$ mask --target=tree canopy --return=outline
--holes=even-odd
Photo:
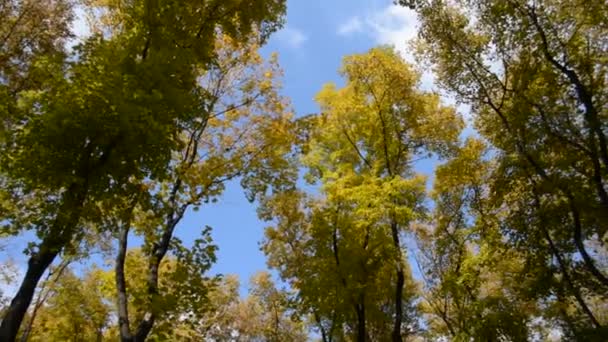
[[[344,57],[338,73],[343,82],[318,85],[317,113],[299,113],[282,87],[283,72],[277,54],[262,50],[272,35],[285,25],[287,0],[0,0],[0,251],[5,253],[15,235],[28,240],[24,264],[4,256],[0,265],[0,341],[341,341],[605,341],[608,331],[608,7],[604,1],[514,0],[394,0],[416,16],[418,36],[409,45],[416,62],[404,58],[394,46],[379,46]],[[222,245],[215,242],[204,216],[193,213],[222,199],[227,186],[238,184],[266,226],[260,246],[270,269],[257,272],[243,288],[237,275],[219,274],[212,269]],[[86,18],[90,35],[76,38],[72,23]],[[420,82],[424,71],[432,73],[433,91]],[[177,238],[184,229],[189,239]]]

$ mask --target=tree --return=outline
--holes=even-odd
[[[123,307],[117,305],[117,285],[113,268],[104,273],[104,284],[106,300],[113,303],[113,312],[119,320],[126,317],[136,322],[142,322],[151,311],[155,314],[154,324],[148,333],[147,338],[159,340],[172,340],[178,338],[187,338],[190,331],[199,324],[202,317],[206,317],[211,309],[208,293],[215,287],[218,280],[214,277],[208,277],[206,273],[215,259],[215,246],[211,244],[207,229],[201,239],[197,240],[192,248],[186,248],[174,242],[171,253],[159,265],[157,289],[152,303],[150,303],[148,284],[148,275],[149,261],[146,252],[141,249],[129,250],[125,257],[125,273],[129,275],[125,280],[125,299],[128,303]],[[124,322],[117,321],[110,331],[105,334],[114,340],[123,338]],[[125,309],[129,310],[126,314],[119,311]]]
[[[578,3],[555,1],[445,1],[400,1],[418,11],[421,23],[419,44],[421,56],[432,63],[439,83],[460,101],[471,105],[478,131],[490,143],[497,165],[492,173],[488,191],[490,207],[501,210],[500,221],[501,233],[510,250],[520,255],[529,267],[524,273],[531,278],[532,293],[527,293],[540,303],[553,303],[548,320],[556,319],[563,323],[565,334],[578,339],[599,339],[606,326],[588,304],[599,296],[604,298],[608,285],[607,271],[594,256],[606,253],[605,243],[608,202],[606,191],[606,178],[608,174],[606,135],[606,30],[605,20],[608,12],[602,0]],[[597,253],[589,253],[588,246],[596,240],[601,246]],[[567,308],[572,303],[576,309]]]
[[[292,123],[287,101],[278,95],[278,77],[280,73],[275,56],[266,64],[258,53],[261,36],[253,37],[247,42],[241,43],[226,36],[219,36],[216,45],[217,61],[202,77],[201,82],[206,98],[204,111],[209,114],[193,125],[185,128],[180,134],[184,142],[182,150],[174,156],[168,171],[169,177],[161,182],[149,181],[142,185],[147,191],[138,196],[136,189],[131,198],[116,215],[113,211],[108,213],[108,225],[116,227],[119,238],[119,247],[116,263],[116,276],[122,340],[142,340],[153,326],[157,316],[162,315],[162,307],[153,303],[158,287],[158,268],[169,248],[176,228],[188,210],[216,200],[222,194],[225,182],[239,177],[250,201],[269,190],[276,191],[295,183],[296,171],[291,162],[292,144]],[[148,259],[148,299],[150,308],[144,319],[139,321],[135,333],[131,333],[130,322],[126,305],[124,258],[131,225],[135,228],[135,232],[144,236],[145,244],[144,251]]]
[[[338,331],[345,322],[360,342],[368,339],[368,330],[380,330],[376,334],[380,340],[390,337],[399,342],[412,331],[416,319],[413,311],[404,313],[404,309],[412,309],[413,287],[402,244],[404,235],[411,223],[424,218],[425,178],[412,172],[412,160],[434,152],[445,157],[455,148],[462,123],[452,108],[441,106],[438,95],[417,90],[418,76],[391,47],[374,48],[367,53],[345,57],[342,72],[347,80],[346,86],[338,90],[334,84],[326,85],[317,97],[323,114],[307,119],[311,128],[305,145],[303,163],[310,169],[309,180],[320,182],[324,199],[317,201],[303,200],[299,193],[286,194],[271,202],[263,216],[268,219],[276,218],[279,224],[267,231],[266,251],[272,263],[299,293],[307,307],[319,322],[326,320],[338,322],[330,331]]]
[[[0,337],[4,340],[14,340],[38,282],[51,263],[64,248],[81,237],[83,225],[99,222],[99,203],[111,207],[114,200],[120,205],[133,189],[130,184],[138,184],[145,179],[160,180],[166,178],[172,155],[183,148],[179,134],[183,128],[193,126],[208,114],[200,106],[206,99],[197,80],[215,61],[214,43],[219,30],[237,41],[245,41],[257,26],[263,38],[280,26],[285,7],[284,1],[253,0],[237,3],[222,1],[175,3],[141,0],[124,4],[119,1],[93,1],[86,3],[98,13],[101,30],[75,49],[73,58],[46,55],[34,64],[31,71],[46,81],[43,88],[17,92],[20,117],[7,137],[2,155],[2,176],[13,202],[21,210],[11,210],[3,218],[8,224],[7,230],[14,232],[24,229],[35,229],[39,238],[36,247],[31,249],[27,272],[0,325]]]
[[[102,269],[92,266],[84,274],[78,275],[68,268],[38,291],[46,296],[37,308],[37,317],[28,331],[23,331],[21,340],[42,341],[90,341],[115,340],[120,337],[119,326],[116,320],[118,313],[114,304],[116,292],[113,269]],[[207,294],[217,286],[218,279],[204,276],[210,265],[213,249],[202,249],[195,247],[190,249],[176,248],[161,264],[159,275],[159,290],[155,304],[163,306],[163,315],[160,315],[150,335],[151,339],[166,340],[196,338],[184,333],[192,331],[192,327],[198,326],[202,316],[208,317],[213,308]],[[129,308],[131,316],[140,319],[148,309],[146,301],[147,292],[146,282],[147,259],[140,249],[133,249],[128,251],[125,265],[126,270],[132,274],[127,283],[129,291]]]
[[[163,305],[164,315],[160,316],[150,335],[150,339],[191,341],[205,339],[221,341],[304,341],[308,338],[303,324],[292,307],[291,294],[287,291],[276,287],[268,273],[260,272],[253,276],[250,282],[249,295],[244,298],[240,298],[238,277],[230,275],[208,279],[197,287],[190,287],[191,278],[184,279],[184,271],[169,265],[180,265],[179,261],[171,259],[163,262],[161,276],[162,290],[160,294],[163,298],[156,303]],[[133,317],[141,316],[146,310],[146,280],[144,275],[129,281],[130,304],[129,308]],[[147,265],[141,251],[133,251],[129,256],[137,256],[126,265],[131,265],[130,271],[145,271]],[[120,337],[116,328],[105,334],[110,339]],[[192,297],[196,294],[205,300],[192,302]],[[107,295],[114,296],[111,290]],[[109,284],[113,282],[108,278]]]
[[[455,157],[437,168],[433,194],[435,206],[431,223],[417,228],[419,251],[417,258],[425,285],[423,310],[428,314],[429,334],[435,338],[446,337],[457,341],[480,340],[529,340],[532,335],[531,329],[540,313],[534,302],[521,297],[521,293],[527,284],[518,284],[522,279],[510,275],[538,271],[524,264],[522,255],[506,246],[500,239],[499,211],[493,209],[488,201],[489,179],[494,163],[485,156],[486,147],[480,140],[470,137],[459,150]]]
[[[29,339],[30,335],[39,312],[43,305],[47,304],[47,299],[51,296],[63,274],[73,260],[69,258],[63,258],[59,264],[55,267],[50,267],[45,279],[41,282],[39,284],[36,298],[27,318],[21,334],[20,341],[25,342]],[[72,277],[72,274],[68,275]]]
[[[291,297],[289,292],[277,288],[268,272],[258,272],[250,279],[250,286],[249,295],[244,302],[245,306],[256,314],[256,318],[248,317],[249,320],[257,321],[258,328],[254,330],[257,332],[248,337],[244,336],[239,337],[245,340],[252,341],[259,340],[271,342],[288,341],[307,341],[307,336],[304,329],[304,325],[299,319],[296,312],[291,308]]]
[[[71,36],[69,26],[72,19],[72,5],[70,1],[56,0],[43,0],[39,1],[31,0],[23,1],[7,0],[0,3],[0,17],[4,18],[0,26],[0,96],[0,119],[2,123],[0,130],[0,141],[4,146],[4,140],[19,122],[22,118],[18,106],[19,93],[23,91],[34,91],[43,89],[45,82],[43,75],[36,73],[36,64],[47,58],[62,58],[65,54],[64,45]]]

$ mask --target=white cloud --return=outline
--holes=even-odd
[[[75,19],[72,23],[72,31],[77,37],[81,38],[85,38],[91,35],[91,29],[88,21],[87,14],[84,9],[80,8],[75,8],[75,15],[76,13]]]
[[[76,7],[75,12],[75,17],[71,25],[71,32],[75,35],[67,42],[67,46],[70,50],[76,45],[82,42],[92,34],[90,26],[88,20],[87,15],[83,8],[79,7]]]
[[[279,41],[279,42],[291,48],[296,49],[300,48],[309,38],[300,30],[287,26],[275,34],[275,36]]]
[[[414,11],[402,6],[390,5],[379,10],[369,12],[362,20],[360,16],[352,17],[341,25],[336,32],[340,35],[352,35],[357,33],[361,33],[367,35],[377,44],[393,45],[396,49],[407,62],[415,64],[415,59],[413,55],[410,43],[416,36],[419,24],[418,20]],[[423,72],[421,76],[421,88],[427,90],[435,89],[434,82],[434,76],[429,72]]]
[[[364,27],[364,24],[362,20],[357,16],[351,18],[347,21],[342,24],[338,29],[337,33],[340,35],[345,36],[350,35],[354,33],[358,33],[363,31]]]
[[[374,12],[366,18],[366,23],[370,30],[369,31],[377,43],[394,45],[406,60],[413,62],[413,57],[408,44],[416,36],[418,25],[418,21],[415,12],[403,6],[391,5],[379,11]]]
[[[408,42],[415,37],[418,27],[418,21],[414,11],[402,6],[394,5],[390,5],[381,9],[371,11],[364,16],[353,16],[343,23],[337,28],[337,34],[345,36],[360,33],[367,35],[378,44],[386,44],[395,46],[405,59],[411,62],[413,61],[413,57],[408,46]]]
[[[338,28],[338,33],[353,34],[357,33],[366,35],[370,38],[377,44],[385,44],[394,46],[404,59],[410,64],[417,65],[410,43],[417,35],[419,23],[415,12],[406,7],[395,5],[390,5],[378,10],[371,10],[366,16],[353,17]],[[453,97],[439,90],[436,84],[436,78],[431,70],[422,70],[420,85],[421,89],[428,90],[439,91],[446,104],[457,105]],[[462,105],[458,105],[458,110],[463,113],[466,119],[470,120],[470,108]]]

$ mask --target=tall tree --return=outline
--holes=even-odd
[[[424,217],[425,179],[413,171],[411,162],[432,152],[445,157],[454,149],[463,123],[452,108],[441,106],[438,95],[417,90],[419,76],[391,47],[374,48],[365,54],[345,57],[341,72],[347,81],[346,87],[339,89],[333,84],[326,85],[317,97],[322,113],[316,117],[306,119],[311,128],[305,148],[304,164],[310,169],[309,179],[320,183],[324,198],[319,205],[292,202],[290,207],[282,208],[290,202],[279,198],[277,207],[266,213],[267,218],[278,217],[279,223],[277,227],[268,231],[267,252],[284,277],[292,281],[294,287],[301,290],[309,282],[319,281],[303,260],[313,256],[321,269],[315,271],[334,279],[318,287],[324,289],[321,293],[310,295],[325,296],[328,290],[342,293],[339,300],[356,312],[350,317],[358,317],[360,323],[350,324],[357,329],[360,342],[367,339],[367,312],[383,312],[391,323],[388,335],[396,342],[412,331],[409,323],[416,321],[412,312],[404,312],[414,294],[405,292],[411,277],[403,248],[403,238],[411,223]],[[366,306],[366,295],[372,304]],[[304,248],[299,252],[289,249]],[[303,289],[301,295],[308,296]],[[382,285],[373,283],[381,280]]]
[[[126,341],[133,339],[143,340],[152,327],[161,307],[154,304],[154,298],[158,290],[158,268],[169,249],[176,228],[188,210],[195,209],[221,196],[225,182],[239,177],[249,199],[253,201],[256,197],[271,187],[274,192],[291,185],[297,173],[291,162],[292,144],[292,124],[287,101],[277,94],[280,71],[274,57],[266,64],[258,53],[261,36],[253,37],[243,44],[223,34],[216,43],[217,62],[201,77],[201,83],[207,99],[204,110],[208,113],[206,117],[180,132],[184,148],[174,156],[168,172],[169,178],[161,182],[148,181],[144,186],[149,192],[143,195],[143,199],[136,196],[124,208],[126,215],[113,215],[108,213],[110,224],[118,227],[119,243],[116,264],[116,276],[121,327],[121,338]],[[123,267],[128,235],[132,224],[136,228],[135,232],[144,236],[145,242],[144,250],[148,259],[148,299],[150,307],[148,314],[137,325],[135,332],[131,334],[130,321],[126,307],[125,274]]]
[[[284,1],[214,1],[178,3],[167,1],[143,0],[125,3],[118,1],[87,1],[100,15],[101,30],[76,49],[74,58],[48,56],[34,64],[34,71],[47,81],[40,91],[22,91],[17,94],[21,117],[8,137],[1,158],[3,181],[9,185],[20,209],[5,216],[10,230],[35,229],[40,240],[32,250],[25,276],[0,325],[0,339],[10,341],[14,339],[40,278],[62,249],[81,236],[81,226],[88,222],[98,222],[98,202],[109,203],[126,195],[133,190],[126,186],[135,180],[164,179],[173,152],[182,150],[179,134],[183,128],[193,125],[207,114],[201,106],[205,103],[205,95],[198,83],[199,76],[215,61],[214,41],[219,30],[237,40],[246,40],[257,26],[265,37],[280,25],[285,6]],[[23,23],[15,19],[16,27]]]
[[[432,63],[440,85],[454,94],[459,101],[470,104],[479,133],[491,143],[497,163],[489,188],[493,208],[501,208],[501,232],[510,249],[523,256],[526,264],[543,271],[527,275],[535,278],[533,295],[540,302],[548,301],[563,307],[557,310],[567,333],[579,339],[598,339],[605,327],[589,303],[599,296],[604,298],[608,287],[608,272],[595,256],[606,253],[605,242],[608,218],[608,201],[606,180],[608,176],[607,129],[606,42],[608,8],[603,1],[568,2],[564,1],[421,1],[399,1],[415,9],[420,17],[420,55]],[[576,306],[574,318],[563,308],[568,302]],[[598,244],[599,252],[591,253],[588,247],[592,243]]]
[[[430,224],[421,226],[417,229],[419,245],[418,261],[424,283],[424,311],[428,314],[429,334],[435,338],[446,337],[457,341],[476,340],[529,340],[533,334],[531,330],[540,314],[534,301],[520,295],[522,289],[531,284],[518,285],[521,279],[510,275],[540,271],[522,263],[523,257],[515,250],[511,249],[500,240],[499,211],[492,208],[488,200],[489,179],[494,163],[487,159],[485,145],[477,139],[469,138],[459,150],[455,157],[445,164],[437,167],[433,195],[435,206]]]

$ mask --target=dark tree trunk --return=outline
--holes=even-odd
[[[401,331],[403,316],[402,308],[404,279],[404,274],[403,269],[401,263],[401,251],[398,227],[397,222],[391,223],[391,228],[393,239],[394,247],[397,249],[399,258],[398,263],[396,267],[396,274],[397,278],[395,286],[395,316],[394,325],[392,333],[392,342],[402,342]]]
[[[362,301],[360,304],[356,305],[355,310],[356,308],[357,320],[357,342],[366,342],[367,338],[366,329],[365,305]]]
[[[127,291],[126,286],[124,267],[126,257],[129,228],[129,223],[125,223],[119,233],[119,241],[115,267],[115,280],[117,292],[117,298],[118,320],[120,335],[120,340],[123,342],[132,342],[133,340],[129,324]]]
[[[88,191],[88,186],[85,181],[85,184],[73,184],[64,192],[61,206],[55,219],[47,235],[40,244],[38,251],[32,255],[28,261],[28,268],[18,291],[12,300],[4,316],[0,325],[0,341],[7,342],[15,340],[23,319],[32,300],[38,283],[45,272],[65,246],[71,241],[74,230],[77,225],[81,215],[81,211]]]
[[[39,253],[28,260],[28,268],[26,274],[18,291],[12,300],[0,326],[0,341],[15,341],[19,329],[25,314],[31,302],[37,285],[46,270],[52,263],[60,251],[56,249]]]
[[[63,259],[57,268],[57,272],[49,272],[47,278],[43,283],[43,285],[35,302],[34,307],[32,311],[31,316],[24,329],[20,339],[21,342],[26,342],[29,338],[31,332],[39,309],[46,301],[51,292],[51,291],[48,287],[49,283],[56,283],[63,272],[67,267],[71,261],[70,259]],[[53,280],[50,278],[54,275],[55,276]]]
[[[585,248],[582,233],[582,228],[580,220],[580,216],[578,210],[574,204],[574,199],[570,196],[570,204],[572,216],[574,223],[574,236],[573,236],[575,244],[584,262],[586,269],[599,281],[608,289],[608,280],[596,266],[593,260]]]
[[[159,268],[162,261],[168,251],[173,234],[176,226],[184,215],[187,206],[178,207],[176,198],[178,192],[181,187],[182,181],[178,178],[172,190],[170,201],[174,207],[167,215],[164,229],[159,241],[155,243],[151,253],[148,268],[147,291],[149,308],[141,322],[138,325],[134,338],[134,342],[144,342],[155,324],[156,314],[151,302],[158,293],[158,286]]]
[[[583,311],[587,316],[595,328],[600,328],[601,326],[591,310],[587,305],[578,288],[572,280],[568,271],[566,263],[554,242],[549,231],[544,223],[544,218],[542,214],[541,202],[535,188],[534,190],[534,201],[535,209],[540,213],[541,213],[539,226],[548,244],[552,254],[555,257],[564,280],[568,286],[572,294]],[[535,186],[537,185],[533,182]]]
[[[81,154],[80,167],[76,175],[80,180],[73,183],[63,192],[61,202],[54,221],[39,246],[39,250],[31,256],[28,262],[28,269],[19,289],[6,312],[0,325],[0,341],[5,342],[14,341],[29,305],[30,305],[36,288],[42,276],[63,248],[71,242],[79,222],[86,199],[89,192],[89,181],[108,161],[113,150],[121,140],[119,136],[105,147],[99,159],[92,163],[90,159],[94,148],[92,144],[88,143]]]

